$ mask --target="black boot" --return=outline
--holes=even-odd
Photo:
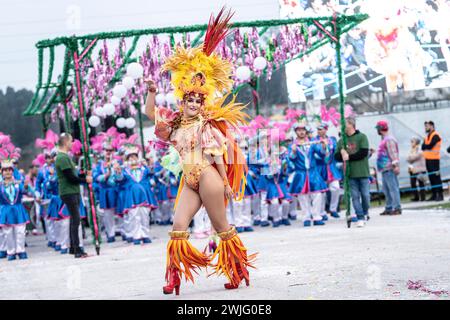
[[[74,257],[77,258],[85,258],[89,255],[83,251],[78,247],[79,248],[75,248],[74,252],[75,250]]]
[[[435,201],[442,201],[444,200],[443,193],[441,192],[439,192],[436,197]]]
[[[424,191],[421,191],[420,194],[420,201],[425,201],[426,200],[426,196]]]

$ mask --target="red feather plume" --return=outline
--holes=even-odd
[[[215,49],[222,40],[228,35],[229,31],[229,25],[228,23],[231,19],[235,12],[231,12],[230,8],[225,15],[225,6],[220,11],[215,19],[213,13],[211,15],[206,32],[203,47],[203,52],[209,56]]]

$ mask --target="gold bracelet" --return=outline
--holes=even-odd
[[[229,183],[227,178],[224,178],[223,180],[225,188],[227,186],[229,186]]]

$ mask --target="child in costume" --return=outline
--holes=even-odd
[[[43,139],[38,138],[35,142],[35,146],[43,149],[45,159],[45,163],[39,170],[35,186],[35,197],[38,208],[36,209],[40,211],[40,216],[42,216],[45,224],[45,230],[48,243],[47,242],[48,247],[54,248],[56,241],[56,234],[54,230],[54,222],[48,217],[47,210],[51,197],[58,194],[58,189],[48,189],[46,186],[46,182],[51,172],[55,172],[54,163],[57,152],[55,148],[59,136],[51,130],[48,130]]]
[[[114,182],[116,186],[117,190],[116,210],[116,214],[118,218],[118,226],[121,231],[122,236],[122,240],[131,243],[133,242],[129,220],[129,216],[124,213],[125,209],[124,207],[125,189],[126,184],[121,184],[116,182],[114,177]],[[123,166],[125,162],[125,152],[126,150],[124,146],[121,146],[118,151],[118,155],[121,159],[116,163],[118,164],[114,166],[120,165],[118,166]]]
[[[279,184],[280,176],[280,167],[278,161],[269,157],[269,173],[265,177],[266,192],[266,196],[264,200],[267,204],[267,209],[270,214],[272,221],[272,227],[279,227],[281,224],[281,213],[280,202],[285,196]]]
[[[249,167],[249,169],[246,176],[246,184],[244,197],[242,200],[233,202],[234,208],[234,213],[236,228],[238,232],[250,232],[254,231],[251,226],[252,222],[251,211],[252,198],[258,194],[256,184],[254,179],[255,175]],[[249,166],[249,156],[248,147],[246,141],[242,139],[240,146],[244,151],[244,155],[247,160],[247,165]]]
[[[284,196],[281,200],[281,219],[280,224],[287,226],[291,225],[289,218],[290,211],[291,207],[292,197],[288,191],[288,181],[291,170],[288,154],[288,149],[283,146],[280,149],[280,159],[281,163],[280,170],[278,177],[278,184]]]
[[[44,218],[47,241],[48,241],[47,246],[53,248],[55,247],[56,243],[56,237],[57,235],[55,229],[54,220],[50,219],[48,212],[49,205],[53,196],[58,196],[58,188],[57,184],[51,183],[52,176],[56,176],[54,165],[54,162],[56,154],[55,150],[50,151],[46,150],[44,153],[46,163],[42,166],[38,173],[35,185],[35,197],[40,209],[41,214]]]
[[[117,199],[117,189],[113,179],[113,165],[114,161],[113,156],[114,149],[110,142],[105,141],[103,144],[103,160],[100,160],[94,170],[93,177],[98,186],[98,198],[100,211],[102,212],[102,219],[108,243],[111,243],[115,241],[115,236],[116,232],[115,225],[115,218]]]
[[[134,244],[138,245],[142,243],[146,244],[151,243],[150,234],[150,208],[157,208],[157,203],[156,198],[151,190],[149,180],[149,169],[139,161],[139,149],[135,146],[128,146],[125,152],[126,163],[123,168],[116,162],[114,166],[114,182],[122,186],[123,197],[121,198],[122,204],[123,212],[129,225],[129,235],[132,239]]]
[[[25,248],[26,224],[30,222],[29,216],[25,208],[22,203],[22,197],[25,192],[23,182],[14,179],[14,168],[13,163],[9,160],[4,160],[1,164],[1,170],[2,180],[0,184],[0,258],[8,258],[8,261],[15,260],[17,255],[21,259],[27,259],[27,255]]]
[[[258,187],[261,176],[261,167],[258,163],[257,158],[258,151],[257,146],[258,137],[254,137],[249,139],[248,147],[248,152],[246,158],[248,167],[248,171],[246,179],[246,195],[250,196],[251,200],[251,210],[253,222],[253,226],[259,226],[261,223],[261,198]]]
[[[259,175],[257,184],[257,188],[259,195],[259,200],[258,204],[259,206],[254,214],[254,225],[257,226],[266,227],[270,225],[269,221],[269,204],[267,200],[267,177],[270,173],[268,146],[267,134],[263,131],[258,134],[259,140],[259,146],[256,150],[256,158],[251,159],[259,168]]]
[[[335,218],[339,218],[338,210],[339,198],[342,192],[340,186],[340,182],[342,179],[342,174],[336,165],[336,161],[334,157],[337,141],[335,137],[330,137],[327,135],[328,125],[323,122],[317,127],[318,132],[318,136],[316,137],[316,141],[324,141],[326,148],[326,156],[322,158],[318,158],[317,161],[318,168],[322,176],[323,180],[327,182],[329,191],[331,195],[330,208],[331,216]],[[323,217],[328,217],[325,210],[326,204],[326,193],[322,193],[321,215]],[[324,221],[328,220],[325,218]]]
[[[155,110],[156,87],[152,81],[148,81],[149,89],[146,104],[146,113],[150,119],[155,119],[155,133],[157,137],[172,144],[179,152],[182,164],[183,173],[175,205],[173,229],[169,234],[171,238],[167,247],[166,279],[168,284],[163,288],[164,294],[179,293],[181,275],[193,282],[193,273],[198,268],[205,268],[211,264],[216,274],[225,274],[230,281],[224,287],[231,290],[237,288],[242,280],[249,284],[249,268],[255,255],[247,255],[247,250],[240,239],[235,228],[230,226],[226,218],[226,207],[229,199],[242,199],[245,188],[246,164],[241,151],[231,134],[227,134],[227,130],[237,129],[238,125],[244,122],[246,116],[241,110],[245,107],[235,103],[233,98],[228,104],[223,105],[227,97],[218,95],[231,90],[232,82],[230,78],[232,69],[229,61],[222,59],[213,52],[220,41],[224,39],[228,32],[227,25],[232,16],[229,12],[225,17],[222,10],[216,18],[211,17],[203,45],[195,48],[177,47],[176,52],[166,60],[162,70],[170,71],[175,95],[181,100],[180,111],[176,112],[161,107]],[[188,240],[189,236],[188,228],[192,218],[203,204],[221,240],[217,249],[211,257],[193,247]],[[217,257],[217,264],[211,263]]]
[[[317,143],[311,142],[307,137],[307,129],[305,125],[301,124],[297,124],[293,127],[298,137],[289,148],[289,153],[290,161],[293,163],[295,172],[293,180],[289,188],[289,193],[293,196],[297,197],[302,210],[304,226],[307,227],[311,226],[311,219],[314,225],[325,225],[320,214],[321,202],[321,193],[326,191],[327,187],[326,183],[318,171],[316,157],[321,158],[325,156],[325,150],[322,143]]]

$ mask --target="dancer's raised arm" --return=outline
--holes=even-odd
[[[155,119],[155,98],[157,89],[155,84],[154,81],[150,79],[146,79],[145,82],[146,83],[148,88],[146,101],[145,112],[149,119],[154,121]]]

